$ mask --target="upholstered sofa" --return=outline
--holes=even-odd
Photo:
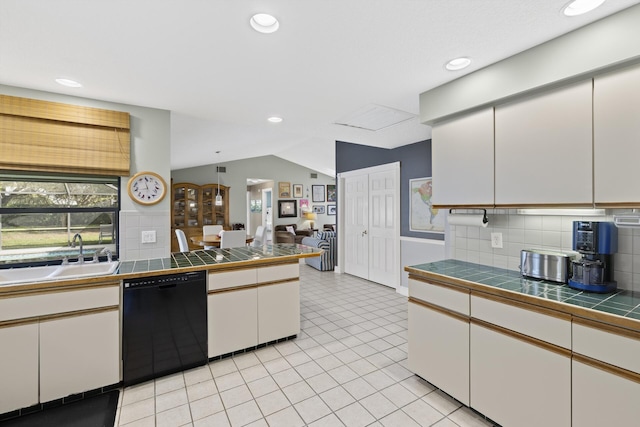
[[[301,244],[313,247],[323,249],[324,251],[320,257],[315,257],[305,258],[305,263],[321,271],[327,271],[334,270],[335,266],[337,246],[336,237],[336,233],[333,231],[324,231],[319,233],[314,237],[304,237]]]
[[[313,230],[298,230],[296,224],[287,224],[285,225],[276,225],[274,228],[274,235],[278,235],[278,232],[288,232],[287,227],[292,227],[294,231],[294,243],[301,243],[304,237],[313,236]],[[278,237],[273,239],[278,243]],[[285,236],[280,236],[283,237]]]

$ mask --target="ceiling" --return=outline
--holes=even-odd
[[[335,140],[391,149],[430,138],[431,129],[418,121],[420,93],[457,78],[635,4],[640,0],[610,0],[590,14],[569,18],[560,13],[567,0],[201,0],[1,0],[0,5],[0,84],[162,109],[171,110],[171,170],[272,154],[332,176],[335,171]],[[373,104],[409,113],[409,120],[375,131],[334,124]],[[270,13],[280,20],[279,32],[262,35],[251,28],[248,21],[254,13]],[[473,59],[470,68],[452,73],[444,69],[445,61],[462,55]],[[83,88],[66,88],[53,81],[60,76],[82,82]],[[274,114],[285,119],[279,124],[268,123],[266,119]]]

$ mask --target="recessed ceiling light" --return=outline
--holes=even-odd
[[[575,0],[569,3],[563,10],[564,15],[569,16],[575,16],[583,14],[591,11],[603,4],[605,0]]]
[[[449,61],[445,66],[446,69],[452,71],[460,70],[465,68],[471,64],[471,59],[470,59],[466,57],[459,57],[461,58],[456,58]]]
[[[251,16],[250,23],[253,29],[259,32],[264,33],[272,33],[278,30],[279,26],[279,23],[277,19],[271,15],[262,13]]]
[[[272,123],[279,123],[283,121],[284,120],[280,117],[274,116],[270,117],[267,120]]]
[[[76,81],[70,79],[62,78],[56,78],[55,81],[60,84],[69,87],[76,88],[83,87],[81,86],[83,85]]]

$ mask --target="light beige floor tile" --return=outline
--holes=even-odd
[[[314,361],[309,361],[309,362],[299,365],[295,367],[296,371],[300,374],[302,378],[306,379],[322,373],[325,371]]]
[[[343,365],[343,364],[338,358],[331,354],[314,360],[326,371],[328,371],[336,368]]]
[[[268,361],[263,363],[268,372],[272,375],[283,371],[291,368],[291,365],[283,357],[279,357],[279,358]]]
[[[266,369],[261,363],[257,365],[253,366],[240,370],[240,372],[245,382],[250,382],[269,376],[269,372]]]
[[[397,410],[399,408],[394,404],[382,394],[378,392],[366,397],[358,402],[366,408],[368,412],[369,412],[377,419],[383,418],[385,416]]]
[[[127,405],[143,400],[151,398],[155,396],[155,382],[152,380],[147,382],[135,385],[125,388],[122,394],[122,405]]]
[[[315,347],[305,350],[305,352],[310,358],[314,360],[314,361],[323,357],[329,356],[331,354],[327,349],[320,345]]]
[[[433,424],[433,427],[462,427],[452,421],[448,418],[444,418],[435,424]]]
[[[235,356],[232,359],[236,365],[237,369],[241,371],[242,370],[254,366],[258,365],[261,363],[257,356],[256,356],[254,352],[248,352],[243,354]]]
[[[412,393],[407,389],[398,383],[391,386],[382,390],[381,393],[391,401],[399,408],[404,406],[418,399],[418,397]]]
[[[310,378],[306,379],[306,381],[313,389],[318,394],[337,386],[338,384],[330,375],[325,372],[325,373],[320,374]]]
[[[237,387],[245,383],[243,378],[239,372],[237,371],[215,378],[215,382],[218,390],[220,393],[227,390]]]
[[[348,406],[337,411],[336,410],[336,414],[339,418],[347,427],[361,427],[366,426],[370,424],[376,420],[362,405],[356,402]]]
[[[151,415],[151,416],[146,417],[132,422],[127,424],[116,424],[116,425],[124,427],[155,427],[155,415]]]
[[[414,375],[414,374],[399,363],[395,363],[385,367],[380,370],[390,377],[395,381],[399,382],[408,378]]]
[[[159,378],[155,380],[155,391],[156,395],[162,394],[182,388],[185,388],[184,376],[181,372],[179,373]]]
[[[263,418],[258,406],[254,400],[250,401],[226,410],[226,412],[229,418],[230,422],[233,427],[245,426],[245,425]]]
[[[439,390],[435,390],[422,398],[424,401],[445,415],[447,415],[453,412],[457,409],[461,407],[460,403],[451,397]]]
[[[269,425],[266,421],[265,419],[260,419],[244,426],[245,427],[269,427]]]
[[[189,406],[188,404],[170,409],[166,411],[157,413],[156,416],[156,427],[169,427],[182,426],[192,421]]]
[[[225,412],[221,412],[214,414],[199,420],[194,420],[194,427],[230,427],[231,425]]]
[[[256,357],[263,363],[276,359],[281,358],[281,354],[272,346],[267,347],[263,348],[256,351],[255,352]]]
[[[334,412],[355,402],[355,400],[342,386],[338,386],[324,392],[319,395],[322,399]]]
[[[220,396],[225,407],[228,409],[244,403],[253,400],[253,397],[248,387],[244,384],[237,387],[221,392]]]
[[[183,388],[176,390],[162,394],[156,396],[156,413],[158,413],[180,406],[184,405],[188,403],[186,389]]]
[[[281,390],[278,390],[273,392],[266,395],[260,397],[256,399],[256,401],[262,413],[266,416],[275,413],[292,405],[285,395]]]
[[[422,425],[430,426],[445,417],[444,415],[431,406],[425,402],[421,400],[416,400],[401,409],[406,413],[412,418]]]
[[[215,380],[218,377],[226,375],[238,371],[237,367],[234,362],[231,358],[225,358],[227,359],[217,360],[209,363],[209,367]]]
[[[377,390],[381,390],[390,386],[396,382],[393,379],[380,370],[378,370],[365,375],[362,378],[366,381],[373,387]]]
[[[295,341],[291,340],[290,341],[286,341],[279,343],[274,346],[279,353],[283,356],[286,356],[301,351],[301,350],[295,343]]]
[[[247,384],[252,394],[255,398],[259,397],[274,391],[279,388],[277,384],[271,376],[254,381]]]
[[[292,404],[294,404],[313,396],[317,393],[304,381],[300,381],[300,382],[290,385],[282,389],[282,390]]]
[[[283,410],[270,415],[266,417],[269,426],[274,427],[300,427],[305,426],[305,423],[292,406],[291,406]]]
[[[406,388],[418,397],[422,397],[436,389],[432,385],[427,382],[416,376],[412,376],[400,382],[400,384]]]
[[[298,351],[298,352],[287,355],[285,358],[291,366],[295,367],[311,361],[311,358],[303,351]]]
[[[319,396],[315,396],[300,402],[299,402],[293,406],[300,415],[304,421],[308,424],[321,418],[327,415],[332,412],[331,410],[323,401]]]
[[[184,379],[187,386],[203,382],[212,380],[213,378],[211,371],[208,365],[198,367],[184,372]]]
[[[344,427],[344,425],[335,414],[332,413],[310,424],[309,423],[309,427]]]
[[[333,377],[339,384],[343,384],[353,380],[360,376],[347,366],[343,365],[328,371],[327,373]]]
[[[191,401],[199,400],[205,397],[217,394],[218,392],[214,380],[210,380],[208,381],[202,382],[187,386],[187,392],[188,400]]]
[[[379,421],[384,427],[419,427],[422,425],[419,424],[407,414],[400,410],[398,410],[385,417]]]
[[[217,395],[208,396],[198,400],[190,402],[190,407],[193,420],[198,420],[209,416],[215,414],[224,410],[224,406],[221,399],[220,395],[216,394]]]
[[[298,382],[303,380],[301,376],[292,367],[283,371],[273,374],[273,378],[281,389],[287,386]]]
[[[449,418],[456,423],[459,427],[482,427],[493,426],[494,424],[489,421],[484,419],[478,414],[466,407],[461,407],[449,415]]]
[[[155,414],[155,398],[150,398],[127,405],[122,406],[119,421],[121,425],[123,425]]]
[[[379,369],[369,362],[363,359],[359,358],[359,359],[352,362],[346,365],[360,376],[362,376],[372,372]]]

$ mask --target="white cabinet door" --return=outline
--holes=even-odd
[[[257,327],[257,287],[252,287],[245,289],[220,292],[208,295],[208,357],[214,357],[255,346],[258,344]]]
[[[630,426],[637,425],[640,418],[640,406],[638,402],[640,394],[640,382],[614,374],[590,365],[573,360],[572,365],[572,399],[573,425],[581,427]]]
[[[633,66],[594,78],[594,197],[596,203],[640,203],[640,179],[637,170],[640,157],[640,65]]]
[[[469,405],[469,322],[437,311],[414,302],[410,302],[408,306],[408,362],[410,370],[436,386],[466,405]]]
[[[571,425],[571,361],[569,356],[556,353],[520,339],[478,325],[472,322],[470,332],[470,406],[503,426],[533,427],[546,426],[562,427]]]
[[[494,202],[494,117],[493,108],[488,108],[450,121],[435,125],[432,131],[432,149],[433,203],[437,205],[453,206],[462,205],[485,206],[493,206]]]
[[[103,312],[44,321],[40,322],[40,401],[45,402],[82,392],[118,383],[120,379],[120,327],[118,309]]]
[[[593,202],[592,187],[592,146],[592,81],[589,80],[500,106],[495,107],[495,205],[539,205],[554,204],[590,206]]]
[[[278,339],[300,334],[300,281],[290,281],[290,282],[261,286],[258,289],[258,301],[257,308],[258,316],[257,320],[258,330],[258,342],[262,344]]]
[[[0,328],[0,414],[22,408],[38,404],[39,375],[38,358],[38,322],[27,324]]]

